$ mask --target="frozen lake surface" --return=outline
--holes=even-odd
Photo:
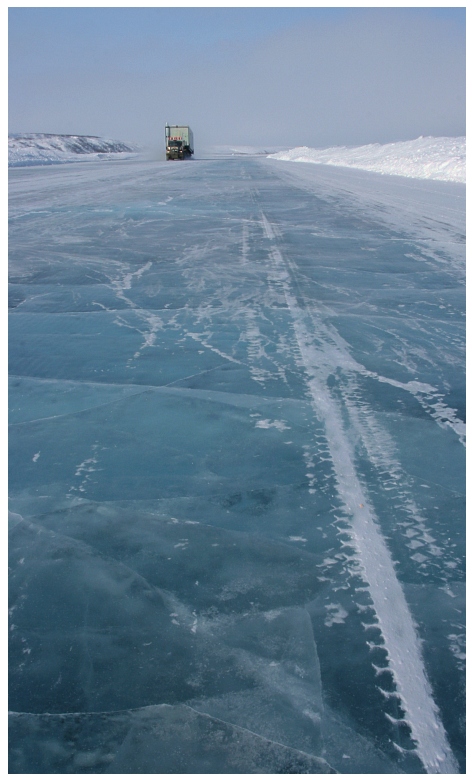
[[[402,178],[318,165],[299,165],[249,156],[170,163],[131,160],[10,170],[10,773],[456,773],[465,771],[465,506],[465,188],[463,184]]]

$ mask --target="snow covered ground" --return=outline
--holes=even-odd
[[[275,153],[269,156],[275,159],[285,161],[310,163],[354,168],[381,173],[407,177],[459,182],[465,182],[466,172],[466,137],[453,138],[445,137],[421,137],[415,140],[384,144],[375,143],[357,147],[333,147],[322,149],[310,148],[305,146]]]
[[[87,160],[107,160],[120,158],[125,159],[136,156],[136,149],[122,142],[91,136],[67,135],[36,133],[16,134],[9,135],[8,144],[8,163],[10,167],[15,167],[35,165],[44,165],[69,162],[83,162]]]
[[[407,178],[325,165],[291,165],[234,147],[230,154],[170,163],[142,160],[10,168],[10,710],[10,773],[383,774],[465,772],[465,187],[462,183]]]
[[[446,181],[465,182],[466,168],[466,138],[441,138],[421,137],[415,140],[385,144],[372,144],[356,147],[333,147],[322,149],[299,147],[288,150],[281,147],[232,145],[208,146],[197,150],[196,158],[255,156],[267,156],[280,161],[302,162],[354,168],[385,174]],[[127,159],[137,157],[139,153],[136,148],[123,142],[89,136],[37,134],[18,134],[9,136],[9,167],[93,160]]]

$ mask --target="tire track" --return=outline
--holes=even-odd
[[[352,446],[345,430],[340,409],[328,389],[327,380],[333,368],[331,352],[334,347],[329,336],[299,304],[293,290],[294,284],[292,278],[295,272],[289,260],[283,257],[276,243],[276,230],[261,211],[261,226],[270,244],[271,273],[283,291],[286,303],[291,315],[293,327],[305,370],[307,387],[314,413],[324,423],[336,480],[338,493],[347,513],[347,528],[354,553],[367,585],[376,617],[371,627],[380,630],[387,655],[388,668],[392,675],[405,716],[401,721],[408,725],[419,757],[427,773],[458,773],[458,767],[447,738],[426,672],[422,656],[420,638],[396,573],[392,558],[366,493],[356,472]]]

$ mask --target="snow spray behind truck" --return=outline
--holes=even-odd
[[[194,153],[193,144],[193,134],[189,126],[169,126],[167,123],[165,128],[166,144],[166,159],[183,159],[190,156]]]

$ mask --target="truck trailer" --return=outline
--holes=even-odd
[[[183,159],[190,156],[194,153],[193,142],[193,134],[189,126],[176,125],[172,126],[166,124],[165,130],[166,148],[166,160],[175,159]]]

